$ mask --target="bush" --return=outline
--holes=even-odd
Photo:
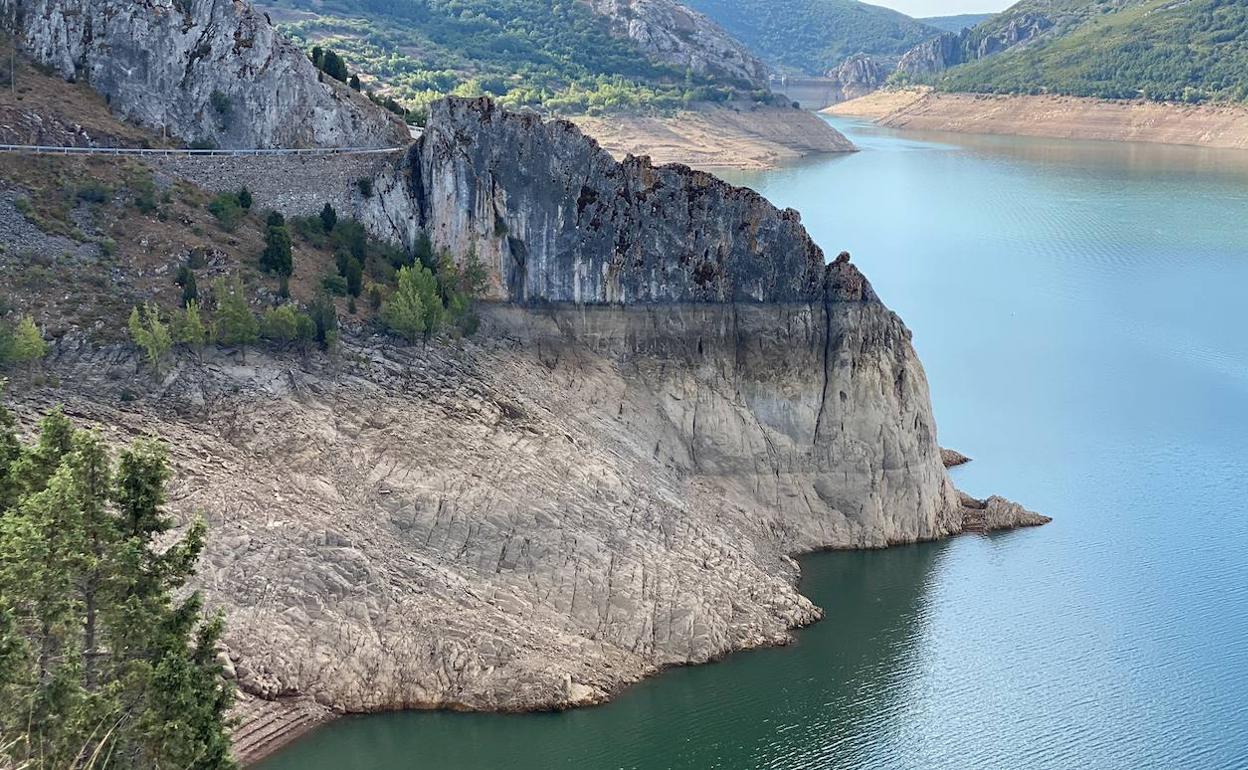
[[[284,347],[298,339],[300,325],[297,311],[292,305],[286,304],[266,311],[261,322],[261,337]]]
[[[246,215],[246,211],[242,206],[237,195],[233,193],[219,193],[208,205],[208,210],[217,220],[222,229],[227,232],[232,232],[237,229],[238,225]]]
[[[111,190],[104,185],[96,181],[90,181],[79,186],[76,191],[75,196],[79,202],[98,204],[103,204],[111,201]]]
[[[328,273],[322,279],[321,286],[324,291],[332,296],[346,296],[348,288],[347,282],[344,276],[338,273]]]
[[[359,191],[364,198],[371,198],[373,194],[373,179],[366,177],[362,177],[357,180],[356,185]]]
[[[245,211],[250,211],[253,204],[253,196],[249,189],[244,185],[237,194],[237,200],[240,207]]]

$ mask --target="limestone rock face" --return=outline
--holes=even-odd
[[[836,82],[839,93],[838,100],[845,101],[863,96],[876,90],[883,85],[893,70],[893,64],[865,54],[857,54],[847,59],[834,69],[828,72],[826,76]]]
[[[658,61],[705,76],[736,81],[750,88],[764,90],[768,89],[768,73],[765,65],[744,46],[709,18],[672,0],[589,0],[589,5],[594,11],[608,19],[613,35],[631,40],[647,55]]]
[[[1018,45],[1024,45],[1055,28],[1055,22],[1048,15],[1032,12],[1017,12],[999,20],[995,18],[977,27],[965,29],[957,33],[947,32],[920,44],[903,55],[896,68],[898,72],[917,77],[932,75],[957,65],[994,55]]]
[[[318,147],[382,147],[406,144],[410,137],[402,121],[331,78],[321,79],[306,55],[275,31],[266,17],[239,0],[0,0],[0,24],[18,34],[30,55],[68,79],[84,79],[107,98],[112,109],[125,118],[157,132],[165,131],[186,141],[205,140],[224,148]]]
[[[751,301],[766,302],[818,301],[822,288],[825,258],[803,228],[797,211],[779,211],[754,191],[729,185],[708,174],[677,165],[654,167],[647,158],[630,157],[619,163],[570,123],[506,111],[485,100],[450,99],[434,104],[426,131],[392,181],[382,183],[364,218],[378,231],[390,230],[402,241],[423,230],[454,255],[475,252],[491,270],[491,298],[521,302],[630,303]]]

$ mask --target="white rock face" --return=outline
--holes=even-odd
[[[267,18],[239,0],[0,0],[0,24],[18,33],[30,54],[68,79],[84,79],[105,96],[116,113],[147,128],[189,141],[204,140],[223,148],[366,147],[400,146],[408,143],[408,133],[401,120],[329,77],[320,82],[319,73],[304,54],[273,29]]]
[[[588,0],[591,8],[609,19],[613,34],[630,39],[645,53],[654,59],[701,75],[738,81],[749,88],[764,90],[768,88],[768,74],[765,65],[744,46],[709,18],[672,0]]]

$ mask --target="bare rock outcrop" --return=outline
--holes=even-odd
[[[688,69],[699,75],[736,82],[748,88],[759,90],[768,90],[768,72],[765,65],[744,46],[708,17],[672,0],[589,0],[589,6],[597,13],[607,19],[613,35],[631,40],[644,53],[653,59],[681,69]]]
[[[826,77],[835,82],[837,90],[837,101],[846,101],[871,93],[884,85],[895,66],[895,59],[888,61],[866,54],[857,54],[848,58],[835,68],[826,73]]]
[[[778,210],[754,193],[680,166],[655,167],[643,158],[617,162],[573,126],[506,112],[483,100],[455,100],[435,106],[425,136],[380,180],[361,212],[372,230],[409,243],[423,232],[461,258],[475,251],[489,268],[491,292],[476,339],[404,348],[382,338],[349,337],[339,358],[302,361],[251,353],[245,365],[222,353],[180,361],[159,384],[149,379],[132,351],[62,343],[49,363],[61,388],[15,388],[23,416],[60,401],[73,417],[110,426],[121,436],[150,432],[169,439],[177,471],[171,498],[178,514],[205,513],[212,535],[198,582],[210,604],[228,614],[228,650],[240,684],[263,699],[299,694],[345,711],[440,707],[504,711],[594,704],[666,666],[709,661],[738,649],[783,643],[822,612],[798,592],[795,553],[828,548],[872,548],[944,537],[965,530],[970,509],[987,525],[1032,522],[1004,501],[968,507],[945,471],[923,371],[906,330],[844,253],[828,264],[793,212]]]
[[[382,147],[405,145],[410,137],[402,121],[331,78],[321,78],[307,56],[276,32],[266,17],[238,0],[0,0],[0,28],[15,31],[29,54],[67,79],[83,79],[105,96],[115,113],[144,127],[189,141],[206,141],[223,148]]]

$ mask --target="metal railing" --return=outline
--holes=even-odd
[[[158,156],[248,157],[269,156],[304,156],[385,154],[405,151],[407,147],[373,148],[351,148],[277,149],[164,149],[85,147],[60,147],[56,146],[0,144],[0,152],[13,153],[67,155]]]

